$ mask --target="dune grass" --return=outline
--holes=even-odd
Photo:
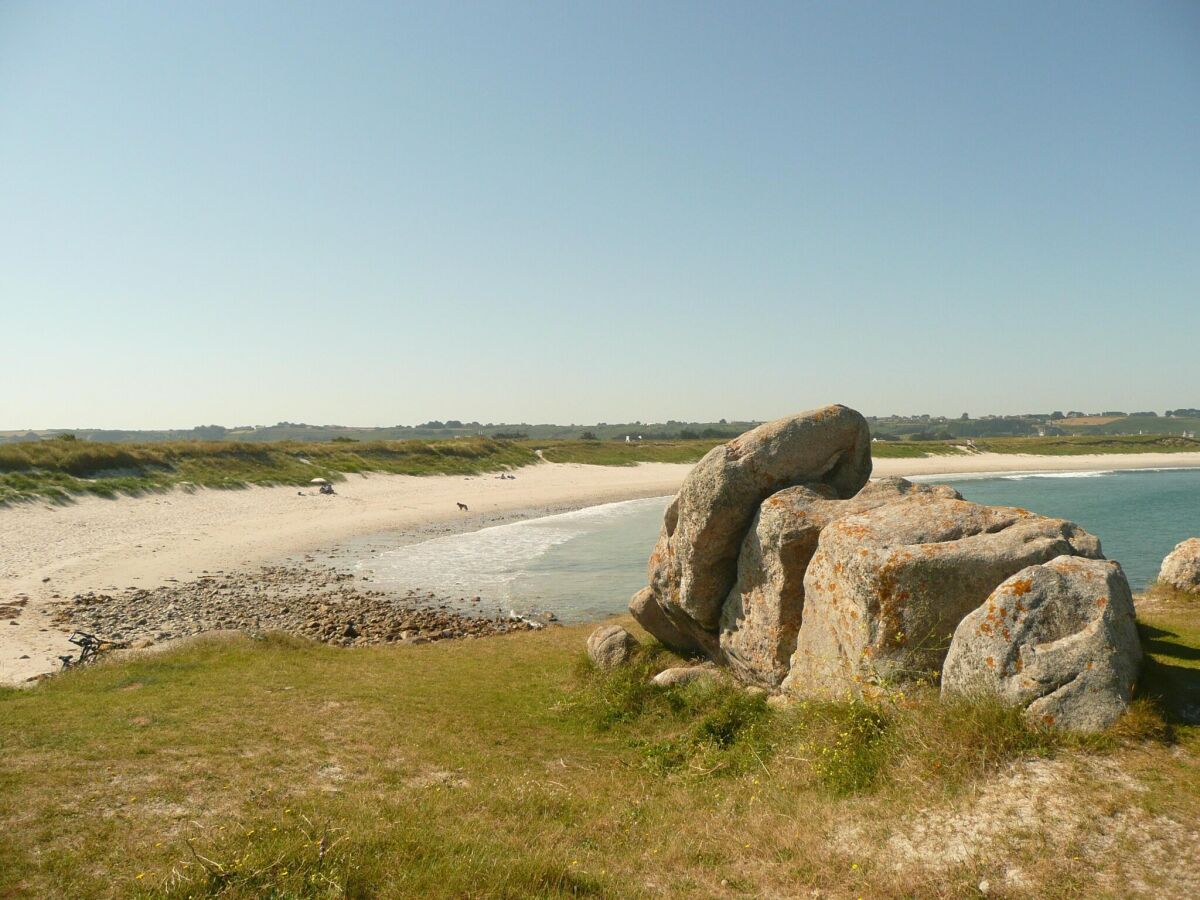
[[[608,676],[593,669],[580,652],[588,626],[467,642],[345,650],[280,637],[201,640],[169,653],[108,662],[0,697],[0,896],[291,897],[491,896],[793,896],[975,896],[981,879],[998,885],[1013,866],[1023,871],[1026,887],[1008,896],[1066,897],[1094,893],[1104,865],[1046,852],[1043,835],[1020,832],[961,862],[900,865],[889,843],[946,805],[964,804],[1015,765],[1076,765],[1079,772],[1063,787],[1073,808],[1124,809],[1112,783],[1086,775],[1090,760],[1121,767],[1150,785],[1129,796],[1159,817],[1193,815],[1200,793],[1195,726],[1163,721],[1147,699],[1110,734],[1080,740],[1031,727],[1012,710],[984,703],[940,704],[929,691],[894,695],[887,704],[807,703],[779,709],[730,685],[701,683],[663,690],[647,684],[647,675],[676,660],[667,650],[647,644],[633,665]],[[1180,635],[1151,648],[1161,666],[1197,657],[1200,635],[1175,631],[1169,616],[1147,624]],[[1151,886],[1169,875],[1146,871]]]
[[[0,504],[38,499],[64,502],[79,494],[112,497],[178,487],[236,488],[251,485],[303,485],[318,476],[337,481],[349,473],[374,472],[409,474],[469,474],[507,469],[538,462],[538,450],[550,462],[629,467],[641,462],[694,463],[721,441],[708,439],[668,441],[506,441],[477,437],[436,441],[318,442],[251,443],[228,441],[192,441],[122,444],[57,439],[0,445]],[[1047,438],[979,439],[974,446],[983,452],[1059,455],[1200,451],[1200,441],[1163,435],[1120,437],[1096,435]],[[912,458],[960,454],[960,441],[880,442],[871,445],[875,458]]]
[[[710,449],[725,441],[706,439],[667,441],[561,441],[534,443],[535,447],[542,450],[543,457],[549,462],[615,466],[628,466],[644,462],[683,463],[691,464],[699,461]]]
[[[354,443],[324,442],[305,443],[285,442],[267,444],[187,441],[144,444],[117,444],[57,439],[0,446],[0,503],[45,498],[62,502],[79,493],[110,497],[189,485],[213,488],[235,488],[250,485],[303,485],[317,476],[337,481],[352,472],[383,472],[416,475],[439,473],[467,474],[515,467],[537,461],[531,450],[523,445],[483,438],[468,438],[442,441],[389,441]]]
[[[962,441],[879,441],[872,444],[872,458],[901,458],[905,459],[920,458],[931,456],[956,456],[962,454],[957,445],[962,445]]]

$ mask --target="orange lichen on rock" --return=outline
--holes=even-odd
[[[1028,578],[1022,578],[1011,581],[1008,587],[1009,592],[1019,597],[1029,593],[1032,588],[1032,580]]]

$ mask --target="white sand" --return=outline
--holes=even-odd
[[[957,456],[933,456],[916,459],[881,459],[874,462],[873,477],[897,475],[904,476],[981,473],[1102,471],[1142,469],[1200,468],[1200,453],[1181,452],[1176,453],[1101,454],[1091,455],[1061,456],[981,453]]]
[[[7,617],[0,618],[0,683],[19,682],[58,666],[57,655],[76,651],[48,621],[57,595],[65,600],[77,593],[156,587],[174,578],[184,582],[206,571],[250,569],[358,536],[443,522],[479,527],[498,514],[520,510],[535,515],[551,506],[594,504],[674,493],[689,465],[649,464],[627,467],[540,464],[515,471],[516,479],[498,479],[494,475],[420,477],[392,475],[349,476],[332,497],[288,487],[179,492],[113,500],[83,498],[69,505],[27,504],[0,509],[0,606],[25,594],[29,602],[12,626]],[[458,511],[457,502],[468,504],[469,513]]]
[[[48,621],[56,596],[66,600],[76,593],[156,587],[174,578],[184,582],[206,571],[251,569],[353,537],[444,522],[477,528],[498,515],[520,511],[535,515],[549,507],[580,506],[673,493],[689,470],[689,465],[645,464],[632,467],[607,467],[542,463],[516,471],[516,480],[498,479],[493,475],[416,477],[391,475],[353,476],[336,486],[337,496],[329,497],[282,487],[226,491],[204,490],[108,500],[86,498],[65,506],[29,503],[0,510],[0,606],[24,595],[29,602],[13,624],[0,618],[0,682],[18,682],[57,667],[57,655],[75,650]],[[875,462],[875,476],[1021,471],[1073,471],[1200,466],[1200,453],[1053,457],[984,454]],[[458,511],[456,502],[468,504],[469,514]]]

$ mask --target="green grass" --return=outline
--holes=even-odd
[[[1146,692],[1159,697],[1171,713],[1177,717],[1200,717],[1200,597],[1177,591],[1165,585],[1155,583],[1146,593],[1141,603],[1141,620],[1139,626],[1143,644],[1148,656],[1143,681]]]
[[[962,455],[955,445],[962,445],[962,441],[943,442],[939,441],[880,441],[872,443],[872,458],[902,458],[906,459],[948,455],[953,456]]]
[[[975,447],[983,452],[1047,455],[1126,454],[1147,453],[1200,452],[1200,440],[1185,438],[1178,436],[1148,435],[1115,436],[1101,435],[1074,435],[1061,437],[999,438],[976,439]]]
[[[186,441],[136,445],[57,440],[0,445],[0,503],[44,498],[62,502],[79,493],[109,497],[171,488],[182,484],[214,488],[235,488],[250,485],[304,485],[317,476],[336,481],[353,472],[385,472],[415,475],[440,473],[466,474],[510,468],[537,461],[530,447],[481,437],[441,441],[389,441],[354,443],[304,443],[284,442],[269,444]]]
[[[542,450],[544,458],[549,462],[615,466],[628,466],[644,462],[685,463],[695,463],[723,440],[699,439],[678,441],[580,441],[534,442],[532,446]]]
[[[974,702],[944,704],[928,693],[894,694],[886,704],[804,703],[781,709],[729,685],[702,682],[663,690],[647,684],[647,675],[676,660],[664,649],[647,644],[631,667],[606,676],[581,659],[586,626],[467,642],[346,650],[281,638],[202,641],[168,653],[97,665],[24,690],[0,690],[0,896],[333,897],[805,895],[818,888],[835,896],[971,896],[975,885],[1017,864],[1033,879],[1026,897],[1096,894],[1099,864],[1048,863],[1041,838],[1014,839],[968,865],[900,871],[889,861],[886,837],[927,819],[926,806],[965,803],[1014,761],[1104,758],[1151,785],[1134,799],[1157,815],[1192,816],[1199,796],[1196,727],[1175,722],[1168,731],[1146,700],[1113,733],[1081,741],[1034,728],[1012,709]],[[1070,782],[1070,803],[1110,808],[1112,780]],[[1200,636],[1189,630],[1151,650],[1163,664],[1197,657]],[[1169,615],[1147,624],[1174,631]]]

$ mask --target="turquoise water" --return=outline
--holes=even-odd
[[[624,610],[631,595],[645,584],[647,559],[660,528],[662,515],[670,497],[595,506],[574,512],[503,525],[392,549],[357,564],[381,586],[401,590],[417,588],[434,592],[452,607],[483,614],[552,611],[564,622],[596,620]],[[1021,507],[1046,515],[1071,519],[1099,537],[1106,555],[1121,562],[1135,590],[1153,580],[1163,557],[1183,538],[1200,534],[1200,470],[1141,471],[932,477],[919,480],[952,484],[969,501]]]
[[[1135,591],[1154,581],[1163,558],[1180,540],[1200,534],[1200,469],[1074,473],[1022,474],[985,478],[959,476],[924,479],[953,485],[967,500],[989,504],[1019,506],[1044,515],[1070,519],[1100,538],[1105,556],[1121,563]]]

